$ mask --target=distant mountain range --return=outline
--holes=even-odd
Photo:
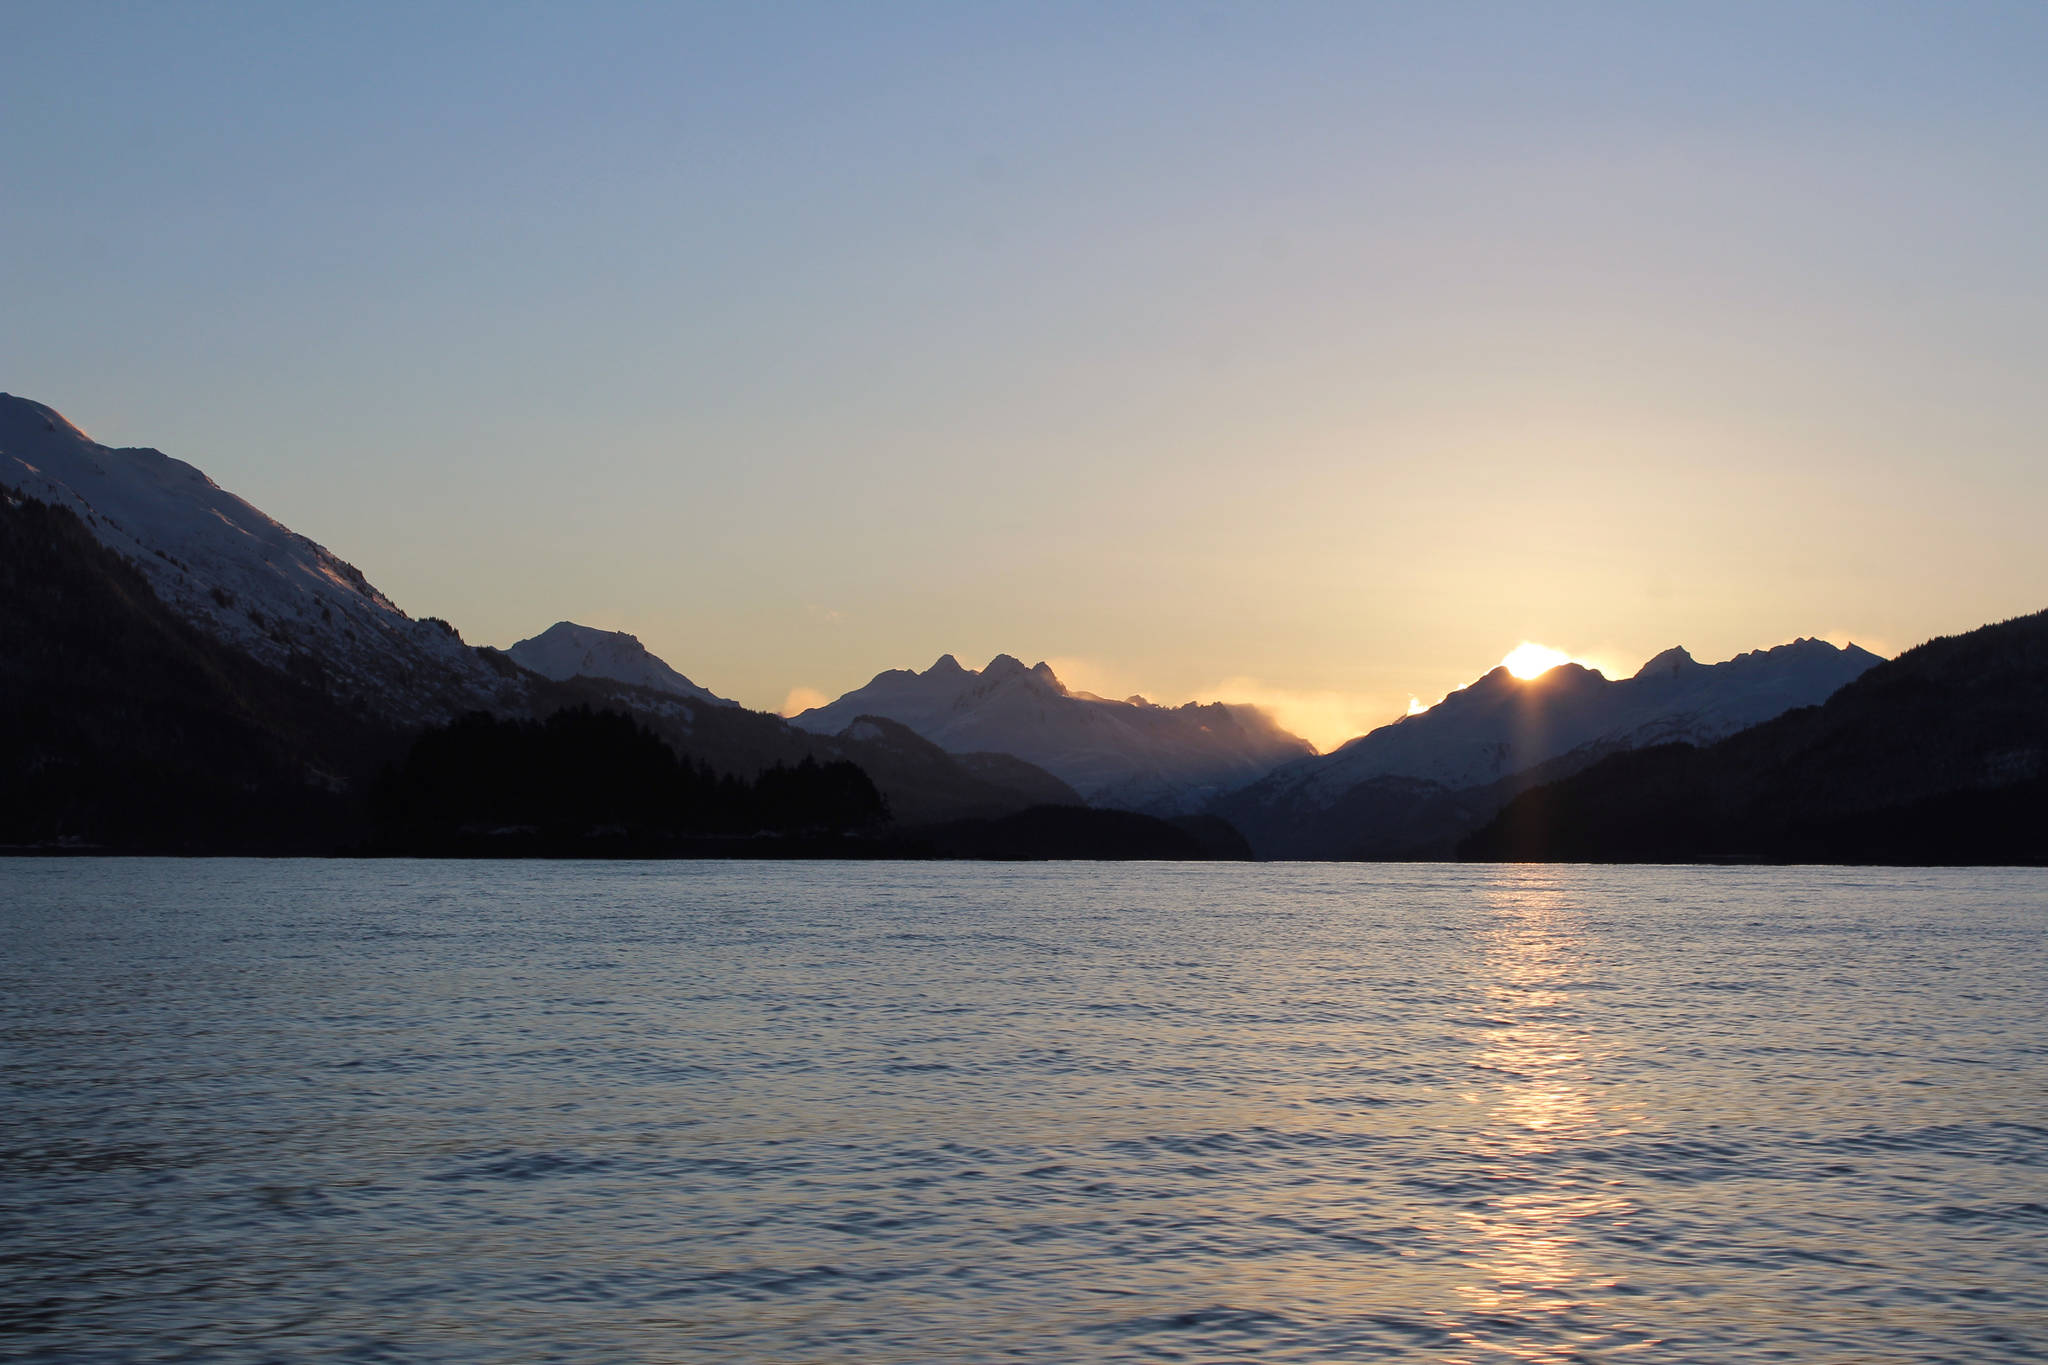
[[[1798,707],[1817,704],[1881,660],[1854,645],[1841,649],[1821,640],[1802,640],[1712,665],[1698,664],[1682,647],[1661,652],[1627,680],[1609,680],[1596,671],[1568,662],[1525,681],[1502,666],[1429,708],[1351,741],[1331,753],[1291,763],[1217,801],[1213,808],[1246,836],[1260,856],[1280,858],[1398,858],[1449,856],[1457,840],[1481,824],[1524,787],[1578,770],[1611,753],[1676,741],[1707,743]]]
[[[1320,755],[1255,707],[1097,698],[1007,654],[974,671],[947,654],[926,671],[896,670],[790,721],[718,698],[623,634],[562,622],[506,651],[468,647],[448,623],[410,618],[349,564],[159,451],[100,447],[45,405],[0,394],[0,845],[257,852],[368,846],[371,790],[381,769],[405,775],[408,847],[435,830],[461,852],[604,852],[610,810],[628,810],[631,848],[671,857],[688,848],[856,856],[1640,857],[2041,860],[2043,753],[2048,751],[2048,625],[2036,616],[1920,647],[1887,665],[1867,651],[1806,639],[1708,666],[1673,648],[1621,681],[1569,663],[1525,681],[1499,668],[1429,709]],[[547,781],[469,782],[463,800],[498,824],[476,829],[432,803],[468,759],[519,766],[531,750],[580,787],[573,803],[547,797],[547,833],[500,808],[547,792]],[[843,828],[740,831],[748,821],[873,808]],[[608,762],[640,796],[622,805],[591,789]],[[604,753],[575,757],[584,734]],[[588,816],[596,844],[570,827]]]
[[[1797,709],[1708,745],[1670,743],[1610,757],[1585,770],[1520,794],[1460,845],[1460,856],[1487,859],[1629,861],[1729,860],[1904,863],[2048,863],[2048,611],[1925,643],[1867,671],[1817,706]]]
[[[158,451],[100,447],[49,407],[0,394],[0,486],[9,489],[0,523],[6,592],[0,595],[0,844],[77,844],[192,851],[332,848],[361,825],[368,781],[421,731],[472,712],[538,718],[574,706],[627,712],[686,759],[750,781],[774,766],[851,761],[867,773],[903,826],[1007,817],[1044,804],[1082,804],[1059,779],[1007,754],[952,755],[903,728],[875,722],[845,736],[818,736],[712,696],[624,637],[564,623],[519,647],[538,669],[498,651],[468,647],[447,623],[411,619],[348,563]]]
[[[1278,764],[1313,753],[1313,746],[1281,728],[1259,708],[1218,703],[1162,707],[1135,696],[1119,702],[1068,689],[1044,662],[1028,667],[1010,655],[998,655],[982,670],[966,669],[949,653],[923,672],[893,669],[831,703],[796,715],[795,725],[818,734],[841,734],[863,716],[887,717],[950,751],[990,751],[1014,754],[1060,777],[1094,805],[1172,815],[1196,813],[1224,792],[1262,776]]]

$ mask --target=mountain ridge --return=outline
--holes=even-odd
[[[1719,664],[1700,664],[1680,646],[1659,653],[1628,679],[1612,680],[1582,664],[1564,663],[1526,680],[1499,666],[1432,707],[1347,742],[1328,754],[1299,760],[1220,798],[1210,809],[1239,827],[1262,857],[1407,856],[1427,847],[1446,854],[1465,820],[1483,819],[1519,789],[1516,776],[1547,764],[1555,774],[1588,765],[1610,753],[1677,741],[1711,742],[1799,706],[1816,704],[1879,661],[1870,651],[1804,638],[1776,647],[1745,652]],[[1375,822],[1402,826],[1400,839],[1374,837]],[[1432,805],[1437,817],[1418,820],[1413,807]]]
[[[896,668],[878,673],[868,684],[791,718],[799,728],[835,734],[860,715],[887,716],[952,752],[1007,752],[1056,775],[1093,804],[1171,815],[1194,814],[1219,792],[1260,776],[1280,762],[1314,752],[1312,745],[1288,733],[1259,708],[1223,703],[1194,703],[1165,708],[1138,698],[1116,702],[1069,689],[1044,661],[1029,667],[1013,655],[997,654],[982,670],[966,669],[948,652],[923,671]]]
[[[854,761],[868,771],[902,819],[925,822],[1006,816],[1049,801],[1078,801],[1070,787],[1018,760],[990,755],[954,756],[913,736],[818,736],[715,697],[649,654],[629,635],[571,629],[600,669],[627,675],[623,680],[566,669],[559,680],[527,668],[505,651],[467,646],[447,622],[408,617],[351,564],[214,483],[199,468],[151,449],[101,447],[52,408],[0,394],[0,478],[10,510],[45,509],[4,523],[8,533],[41,544],[75,601],[118,602],[126,638],[148,638],[182,678],[195,674],[187,656],[206,659],[197,676],[241,678],[231,687],[199,682],[169,711],[153,695],[150,656],[97,640],[66,667],[104,674],[119,657],[138,673],[107,695],[120,714],[205,715],[223,750],[268,746],[274,761],[242,768],[279,793],[297,788],[284,774],[310,758],[330,772],[330,786],[361,785],[378,754],[402,751],[404,734],[476,712],[536,720],[577,705],[615,708],[650,726],[683,757],[750,780],[778,763]],[[49,761],[80,774],[112,771],[119,758],[91,737],[103,730],[56,678],[35,671],[62,614],[28,612],[29,596],[19,592],[0,618],[21,667],[2,700],[43,706],[51,730],[74,738]],[[205,788],[206,751],[171,744],[158,765],[162,779]],[[271,724],[228,720],[250,695],[256,710],[319,713],[321,724],[274,736]],[[358,736],[337,746],[316,737],[336,729]]]
[[[564,620],[534,636],[518,641],[503,652],[516,663],[552,680],[561,681],[578,676],[609,679],[723,706],[739,705],[704,689],[648,650],[636,636],[622,631],[605,631]]]
[[[1319,754],[1253,706],[1106,699],[1067,687],[1050,666],[999,653],[978,671],[944,653],[927,670],[885,670],[863,687],[790,720],[748,710],[708,692],[646,650],[634,636],[561,622],[505,651],[469,647],[446,621],[408,616],[351,564],[214,483],[196,467],[152,449],[102,447],[48,406],[0,394],[0,480],[10,512],[32,505],[62,517],[9,520],[9,533],[44,546],[77,602],[102,602],[109,638],[67,630],[63,612],[34,606],[34,555],[15,564],[11,698],[32,703],[75,751],[47,751],[56,771],[119,767],[105,735],[148,751],[151,741],[119,717],[152,714],[150,640],[184,689],[161,711],[237,752],[248,782],[303,786],[312,806],[349,783],[348,764],[412,731],[476,711],[538,719],[569,706],[613,706],[654,730],[683,757],[742,777],[805,761],[858,763],[903,819],[927,823],[980,819],[1075,802],[1175,816],[1209,813],[1240,827],[1261,856],[1442,857],[1511,804],[1532,810],[1533,791],[1569,785],[1579,773],[1623,763],[1649,774],[1829,701],[1882,663],[1868,651],[1806,638],[1706,665],[1674,645],[1622,680],[1570,663],[1525,681],[1498,667],[1429,709]],[[2036,774],[2038,750],[2022,744],[1968,758]],[[1885,677],[1919,678],[1944,641],[1931,641]],[[96,692],[73,695],[41,667],[97,678]],[[1899,799],[1950,803],[1964,787],[1934,785]],[[170,746],[161,762],[205,766],[204,754]],[[124,658],[140,674],[117,686],[108,671]],[[1867,767],[1861,785],[1879,791],[1893,778]],[[1901,773],[1926,761],[1907,745]],[[2016,734],[2039,718],[2010,711]],[[21,729],[18,752],[45,752]],[[90,706],[113,707],[99,727]]]
[[[1817,706],[1796,709],[1705,746],[1668,744],[1615,756],[1519,795],[1459,844],[1459,856],[1480,859],[1625,861],[2048,862],[2048,610],[1926,642],[1860,675]]]
[[[446,718],[464,710],[519,705],[519,680],[467,646],[446,622],[408,616],[351,564],[219,486],[195,466],[151,448],[101,446],[50,407],[15,395],[0,394],[0,482],[46,504],[69,508],[104,546],[133,563],[167,606],[261,663],[316,678],[339,701],[410,724]]]

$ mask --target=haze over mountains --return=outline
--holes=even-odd
[[[2038,631],[1998,628],[1888,666],[1868,651],[1807,639],[1704,666],[1674,647],[1620,680],[1568,663],[1526,680],[1498,668],[1434,706],[1321,755],[1254,706],[1107,699],[1067,688],[1049,667],[1001,654],[977,671],[946,654],[925,671],[892,670],[789,721],[720,699],[622,633],[561,622],[503,652],[466,646],[449,624],[410,618],[351,565],[159,451],[100,447],[44,405],[0,394],[0,484],[7,487],[0,629],[7,725],[0,728],[1,842],[112,841],[121,847],[314,848],[348,824],[378,764],[403,754],[414,737],[475,711],[533,724],[573,707],[619,711],[652,738],[618,742],[621,755],[664,744],[684,762],[666,791],[721,792],[691,772],[729,775],[758,810],[812,810],[818,803],[761,796],[825,781],[830,764],[854,764],[896,828],[937,830],[926,846],[972,856],[1243,855],[1325,858],[1492,856],[1633,856],[1646,849],[1717,857],[1746,841],[1765,852],[1829,847],[1868,857],[1876,846],[1847,834],[1804,843],[1755,811],[1819,780],[1774,776],[1771,763],[1832,764],[1864,787],[1887,790],[1877,751],[1895,752],[1904,802],[2042,780]],[[1722,794],[1708,813],[1720,839],[1685,840],[1612,815],[1636,808],[1630,782],[1650,782],[1640,804],[1676,820],[1704,819],[1683,790],[1699,774]],[[1973,660],[1995,683],[1973,690],[1947,671],[1937,681],[1967,721],[1943,721],[1927,708],[1929,658]],[[1860,697],[1842,725],[1814,732],[1797,718],[1836,695]],[[1527,811],[1571,813],[1571,837],[1533,838]],[[470,725],[477,743],[532,744],[536,730]],[[1126,821],[1024,813],[1083,805],[1135,813]],[[1828,819],[1855,821],[1864,808],[1845,795],[1822,802]],[[548,847],[578,847],[573,831]]]
[[[1068,689],[1043,661],[1029,668],[1011,655],[998,655],[982,670],[966,669],[949,653],[923,672],[891,669],[835,701],[794,716],[795,725],[817,733],[838,734],[864,715],[891,718],[946,749],[1009,752],[1061,777],[1093,804],[1165,814],[1187,814],[1201,809],[1224,792],[1259,777],[1278,764],[1314,752],[1311,745],[1281,728],[1259,708],[1221,703],[1157,706],[1137,695],[1119,702]]]

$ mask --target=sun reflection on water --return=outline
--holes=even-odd
[[[1478,1360],[1566,1361],[1655,1344],[1641,1329],[1608,1316],[1615,1279],[1602,1276],[1578,1230],[1583,1220],[1625,1218],[1630,1202],[1591,1175],[1574,1153],[1590,1140],[1626,1131],[1608,1120],[1596,1098],[1595,1071],[1601,1059],[1597,1041],[1587,1031],[1573,987],[1587,946],[1582,917],[1563,888],[1535,873],[1517,873],[1513,881],[1486,891],[1494,922],[1482,942],[1489,1021],[1474,1063],[1486,1078],[1470,1099],[1487,1107],[1482,1139],[1494,1190],[1461,1212],[1472,1274],[1455,1288],[1470,1310],[1451,1333]]]

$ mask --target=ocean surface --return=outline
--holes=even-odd
[[[2010,1361],[2048,1358],[2048,875],[2040,871],[1249,865],[560,864],[0,860],[0,1357],[23,1361],[1781,1361]]]

